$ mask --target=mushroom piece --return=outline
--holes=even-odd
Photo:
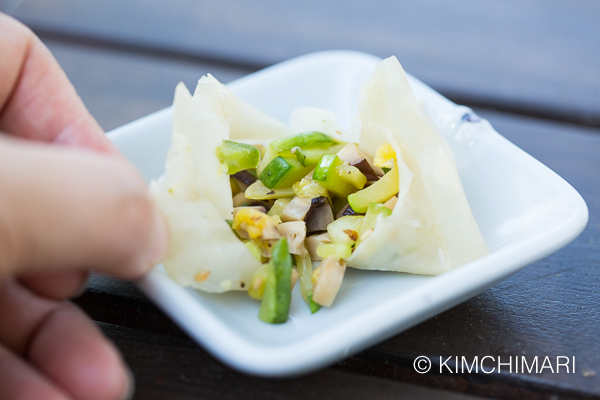
[[[382,169],[374,165],[372,159],[365,153],[354,143],[349,143],[340,150],[337,154],[338,157],[344,161],[348,162],[348,164],[357,168],[365,175],[368,181],[375,181],[385,174]]]
[[[288,204],[284,209],[281,215],[281,219],[283,222],[296,221],[304,221],[306,215],[311,207],[311,199],[295,196]]]
[[[316,279],[313,291],[313,301],[323,306],[330,307],[333,303],[342,283],[346,267],[346,262],[331,256],[323,260],[319,268],[315,271]]]
[[[233,178],[247,186],[249,186],[254,183],[257,179],[256,177],[246,170],[243,170],[231,175]]]
[[[234,208],[241,207],[243,203],[244,205],[252,200],[247,199],[245,196],[244,192],[242,191],[233,196],[233,204]]]
[[[277,225],[277,229],[279,234],[287,238],[289,253],[298,255],[302,257],[306,256],[308,253],[304,245],[304,241],[306,237],[306,226],[304,221],[293,221],[289,222],[285,222]]]
[[[318,255],[316,250],[319,245],[325,243],[331,243],[331,241],[328,233],[324,232],[319,234],[310,236],[306,238],[305,243],[308,252],[312,260],[317,261],[324,259]]]
[[[349,204],[346,204],[338,213],[336,216],[336,219],[338,219],[344,216],[361,215],[365,215],[355,212]]]
[[[327,197],[323,196],[321,196],[311,199],[310,207],[304,219],[306,223],[307,234],[317,232],[326,231],[328,225],[334,221],[334,218],[332,208]]]
[[[367,179],[367,181],[377,181],[381,175],[382,176],[383,176],[383,170],[381,170],[382,174],[377,176],[377,174],[374,170],[374,168],[380,168],[370,164],[369,163],[366,159],[359,160],[361,161],[349,165],[356,167],[359,171],[363,173]]]

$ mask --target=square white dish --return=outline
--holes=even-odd
[[[341,290],[332,308],[323,308],[313,316],[295,288],[288,322],[281,325],[267,325],[257,318],[259,303],[250,299],[245,292],[218,294],[201,293],[178,286],[158,269],[137,282],[138,286],[193,338],[215,356],[232,367],[250,374],[266,376],[284,376],[305,373],[325,366],[383,340],[443,311],[485,290],[527,265],[548,255],[569,243],[584,229],[588,219],[587,206],[577,191],[555,173],[497,133],[486,120],[477,118],[470,109],[454,104],[410,75],[411,88],[452,148],[464,188],[476,220],[490,249],[490,254],[447,273],[433,277],[397,273],[348,270]],[[293,109],[299,106],[322,107],[336,112],[340,127],[347,127],[356,111],[359,88],[380,59],[363,53],[344,51],[330,51],[311,54],[284,62],[237,80],[228,85],[237,96],[286,123]],[[171,134],[171,107],[113,130],[108,135],[132,163],[138,167],[148,182],[163,172]]]

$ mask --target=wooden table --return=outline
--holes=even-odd
[[[170,104],[175,84],[182,80],[190,87],[207,71],[226,82],[293,56],[324,49],[355,49],[382,56],[397,55],[406,69],[455,102],[471,106],[505,136],[561,175],[581,193],[590,209],[590,221],[584,232],[566,248],[529,266],[484,293],[428,321],[317,373],[292,379],[264,379],[243,375],[221,364],[191,340],[131,284],[94,275],[85,293],[76,301],[120,348],[137,379],[137,399],[245,398],[336,398],[395,399],[400,398],[465,399],[479,396],[495,398],[600,398],[600,53],[600,3],[592,1],[558,1],[514,0],[486,2],[427,0],[411,5],[384,0],[366,2],[333,0],[290,2],[228,0],[216,2],[193,0],[78,0],[0,0],[0,9],[27,23],[48,45],[101,125],[108,130]],[[412,363],[419,356],[576,356],[576,373],[510,374],[416,374]]]

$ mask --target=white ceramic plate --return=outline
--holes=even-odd
[[[433,277],[394,273],[349,270],[333,307],[312,315],[300,297],[298,284],[294,290],[289,320],[283,325],[267,325],[257,318],[259,304],[242,292],[215,295],[197,292],[178,286],[158,269],[138,282],[139,287],[194,339],[219,359],[238,370],[262,376],[284,376],[308,372],[325,366],[383,340],[439,313],[485,290],[527,265],[548,255],[569,243],[584,229],[588,219],[587,206],[576,190],[555,173],[497,133],[487,121],[478,119],[468,108],[456,105],[409,75],[411,87],[452,148],[466,193],[475,217],[491,251],[489,255],[442,275]],[[239,97],[286,123],[292,110],[299,106],[317,106],[337,112],[340,125],[345,128],[356,111],[359,86],[370,74],[378,58],[362,53],[342,51],[332,51],[310,54],[287,61],[237,80],[228,85]],[[108,135],[123,152],[141,171],[148,181],[162,174],[170,141],[171,108],[167,108],[114,130]]]

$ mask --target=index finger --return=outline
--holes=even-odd
[[[102,129],[89,113],[62,69],[44,44],[26,27],[7,15],[0,13],[0,79],[0,130],[16,136],[49,142],[86,147],[106,152],[118,153],[113,144],[106,138]]]

